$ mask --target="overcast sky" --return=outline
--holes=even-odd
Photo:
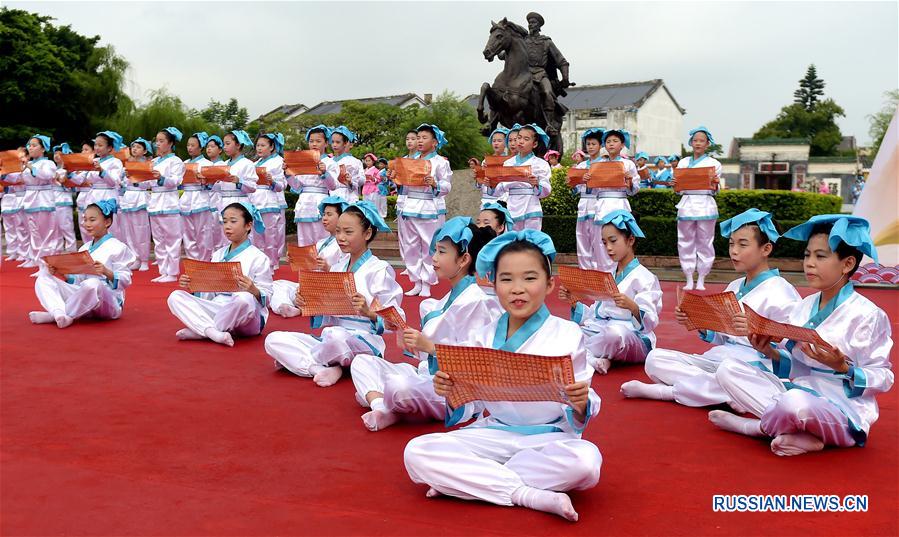
[[[704,123],[726,147],[732,138],[749,136],[788,103],[808,65],[813,62],[827,85],[824,93],[843,107],[847,116],[839,121],[843,134],[856,136],[863,145],[869,142],[867,115],[881,109],[883,92],[899,86],[899,36],[897,2],[700,3],[686,2],[643,3],[633,2],[544,3],[300,2],[42,3],[4,2],[6,6],[48,14],[82,34],[99,35],[131,64],[129,93],[141,101],[149,90],[165,87],[193,107],[202,107],[211,99],[238,98],[253,118],[286,102],[313,105],[321,101],[414,92],[440,94],[444,89],[463,95],[477,92],[482,82],[493,81],[502,64],[482,59],[491,21],[506,16],[523,25],[526,12],[537,9],[547,20],[543,29],[571,63],[571,80],[582,85],[662,79],[686,111],[685,128]]]

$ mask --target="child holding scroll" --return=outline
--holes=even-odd
[[[659,189],[670,188],[673,177],[671,169],[666,158],[662,156],[656,157],[655,164],[656,168],[652,175],[652,179],[651,188]]]
[[[756,417],[744,418],[722,411],[711,411],[709,419],[721,429],[751,436],[771,437],[771,451],[780,456],[789,456],[822,450],[825,446],[848,447],[865,445],[872,426],[880,416],[875,396],[890,390],[894,380],[889,357],[892,346],[890,321],[885,312],[868,299],[856,292],[850,280],[865,255],[877,262],[877,254],[866,219],[847,215],[819,215],[785,233],[784,237],[806,241],[804,268],[809,285],[818,291],[795,305],[789,315],[788,323],[815,330],[826,343],[817,345],[789,340],[779,343],[766,336],[750,334],[752,346],[772,364],[770,371],[765,371],[744,362],[728,359],[719,368],[716,377],[721,386],[737,403]]]
[[[311,317],[311,329],[324,327],[319,338],[310,334],[279,331],[269,334],[265,341],[265,349],[278,365],[299,376],[311,377],[318,386],[327,387],[337,382],[342,375],[342,367],[348,367],[355,357],[361,354],[384,355],[385,345],[382,337],[385,327],[383,319],[371,310],[374,299],[383,307],[393,306],[403,315],[401,308],[402,290],[395,280],[392,267],[372,254],[369,245],[379,232],[389,232],[389,228],[370,202],[361,201],[347,206],[338,219],[336,239],[341,250],[346,255],[329,268],[333,272],[352,272],[357,293],[351,299],[357,315],[345,316],[326,315]],[[295,306],[302,310],[304,305],[303,296],[297,296]]]
[[[380,215],[385,219],[387,214],[386,197],[383,184],[385,180],[381,173],[381,169],[377,167],[378,159],[373,153],[369,153],[364,156],[364,164],[365,168],[364,173],[365,181],[362,188],[363,199],[368,201],[377,207]]]
[[[341,125],[331,131],[331,146],[334,152],[333,159],[336,165],[344,167],[345,172],[342,176],[338,174],[338,183],[336,188],[330,191],[330,195],[335,195],[343,198],[349,203],[359,200],[359,192],[365,182],[362,162],[350,153],[351,146],[356,140],[356,134],[346,126]]]
[[[505,161],[504,166],[530,166],[530,175],[520,181],[505,181],[498,184],[495,193],[499,199],[508,194],[508,207],[515,221],[513,229],[517,231],[525,229],[541,230],[543,213],[540,200],[551,194],[551,170],[548,163],[534,154],[544,152],[549,142],[549,137],[537,124],[530,124],[510,130],[510,138],[515,132],[517,155]]]
[[[596,249],[597,242],[595,235],[601,232],[594,224],[596,209],[598,189],[590,188],[585,182],[574,187],[574,193],[579,196],[576,227],[576,242],[578,265],[584,269],[611,271],[612,262],[608,258],[604,248]],[[586,152],[587,157],[575,165],[576,169],[589,169],[592,164],[602,160],[600,154],[604,129],[598,128],[589,128],[581,135],[581,144]]]
[[[97,201],[107,199],[114,199],[118,201],[123,172],[123,163],[114,156],[115,152],[125,147],[122,136],[113,131],[105,131],[96,133],[94,141],[94,153],[96,157],[93,171],[72,173],[71,181],[78,185],[89,187],[87,191],[78,195],[78,203],[84,208]],[[82,225],[81,236],[89,236]],[[117,232],[118,224],[112,227],[113,234]]]
[[[345,254],[341,251],[335,236],[339,217],[348,204],[341,197],[329,196],[321,200],[318,208],[321,224],[326,232],[327,236],[316,243],[317,261],[317,270],[328,271],[332,265],[336,265]],[[273,284],[271,307],[273,312],[284,317],[293,317],[298,316],[302,313],[295,303],[299,286],[298,282],[289,280],[276,280]]]
[[[653,383],[645,383],[635,380],[622,383],[621,393],[628,397],[674,401],[682,405],[698,407],[726,403],[734,405],[732,398],[722,389],[715,377],[716,371],[725,358],[739,360],[770,371],[771,363],[755,351],[745,335],[718,333],[702,330],[698,337],[715,346],[701,354],[693,354],[671,349],[655,348],[649,354],[645,363],[645,371]],[[761,315],[776,321],[786,321],[791,310],[801,298],[795,288],[767,264],[779,236],[770,213],[753,208],[721,223],[721,234],[729,239],[729,254],[736,271],[746,275],[729,283],[724,292],[733,292],[740,303],[748,306]],[[675,320],[683,325],[688,319],[678,306],[675,310]],[[747,321],[742,313],[735,321],[742,325]]]
[[[508,149],[507,143],[509,130],[498,126],[490,135],[489,139],[494,156],[503,156],[507,155]],[[481,191],[481,207],[491,203],[495,203],[500,200],[495,194],[495,189],[485,184],[476,183],[476,188]],[[479,161],[473,158],[469,162],[469,166],[473,169],[486,166],[486,161],[477,162]]]
[[[132,274],[130,267],[137,259],[132,250],[109,233],[117,207],[117,199],[111,198],[94,202],[86,208],[82,224],[87,230],[86,239],[79,251],[88,251],[94,262],[92,274],[69,274],[64,281],[58,277],[56,269],[43,263],[35,284],[35,293],[45,311],[33,311],[28,314],[31,322],[37,324],[55,323],[60,328],[67,328],[74,320],[88,316],[103,319],[118,319],[121,315],[125,297],[125,289],[131,284]]]
[[[639,184],[640,188],[651,188],[652,184],[652,174],[648,167],[648,161],[649,157],[647,153],[640,151],[634,157],[634,161],[637,168],[638,175],[641,176]],[[646,175],[645,179],[642,177],[641,172]]]
[[[471,425],[449,432],[424,435],[409,441],[404,453],[405,466],[413,482],[430,486],[425,496],[434,497],[443,494],[463,499],[478,499],[500,505],[518,505],[558,515],[575,522],[578,515],[565,491],[589,489],[598,483],[602,459],[597,446],[580,437],[590,420],[598,414],[601,399],[590,387],[592,369],[587,366],[583,335],[576,324],[551,315],[545,304],[546,297],[554,288],[550,264],[556,253],[549,235],[528,229],[499,236],[483,247],[476,261],[477,273],[495,282],[497,295],[505,312],[490,324],[469,332],[466,345],[545,356],[571,356],[575,382],[563,387],[568,404],[545,401],[520,402],[474,401],[457,408],[446,407],[445,424],[452,427],[484,408],[489,414],[479,413]],[[440,369],[440,355],[436,353],[435,394],[446,397],[453,386],[453,377]],[[419,349],[434,356],[436,349],[432,342],[420,342]]]
[[[24,266],[28,261],[29,238],[27,231],[27,221],[23,210],[24,190],[24,184],[10,184],[2,186],[4,194],[0,204],[6,249],[6,261],[18,261],[22,263],[18,266]],[[20,167],[25,165],[27,159],[25,147],[19,147],[17,151],[20,163]],[[8,176],[0,176],[5,182]]]
[[[60,249],[60,236],[58,230],[56,211],[56,194],[52,191],[56,180],[57,167],[54,161],[46,158],[45,153],[51,150],[51,139],[47,136],[35,133],[26,144],[27,159],[23,171],[7,174],[4,180],[11,184],[24,184],[24,194],[22,202],[22,209],[24,213],[28,240],[27,260],[19,266],[29,268],[38,267],[42,257],[57,253]],[[37,276],[39,271],[32,275]]]
[[[631,207],[627,198],[634,195],[639,189],[639,176],[634,162],[621,156],[622,149],[630,146],[630,133],[622,128],[603,131],[601,139],[601,146],[608,154],[600,160],[604,162],[623,162],[625,170],[625,187],[619,188],[600,188],[594,189],[597,196],[595,208],[594,225],[601,227],[600,221],[608,214],[617,210],[631,211]],[[595,261],[596,269],[606,272],[612,272],[615,266],[614,262],[607,258],[602,240],[602,234],[601,230],[594,230],[593,251],[596,257]],[[589,171],[584,177],[585,181],[590,181]]]
[[[152,174],[156,181],[147,181],[152,186],[147,207],[154,246],[154,252],[160,275],[150,281],[158,283],[176,282],[179,273],[183,225],[181,220],[178,189],[183,178],[184,165],[174,152],[174,146],[183,136],[180,130],[174,127],[166,127],[157,133],[155,140],[157,157],[152,160]]]
[[[718,211],[714,196],[718,189],[722,168],[720,162],[705,154],[707,150],[714,141],[710,131],[702,125],[689,132],[689,144],[693,150],[692,155],[677,162],[676,168],[714,167],[715,175],[711,190],[686,190],[679,193],[682,197],[677,205],[678,213],[677,217],[678,253],[682,270],[686,277],[686,289],[694,289],[693,276],[694,271],[698,273],[695,289],[704,290],[704,279],[711,270],[715,257],[713,242]]]
[[[77,248],[76,238],[74,229],[73,208],[73,199],[71,189],[63,185],[72,175],[65,170],[62,154],[73,154],[68,142],[53,146],[54,161],[57,165],[57,184],[53,186],[56,193],[56,212],[58,227],[61,237],[60,247],[62,252],[75,252]]]
[[[214,209],[210,204],[209,190],[199,182],[182,184],[183,192],[179,200],[179,204],[183,227],[183,244],[186,257],[197,260],[209,261],[215,248],[218,234],[216,228],[217,220],[213,213]],[[185,165],[193,165],[196,173],[204,166],[208,166],[212,163],[202,155],[202,151],[208,140],[208,134],[204,132],[198,132],[193,134],[188,138],[186,146],[189,158],[183,161]]]
[[[268,316],[268,300],[272,293],[272,272],[268,257],[251,243],[249,236],[251,229],[258,233],[265,233],[264,223],[258,210],[250,202],[242,201],[229,204],[222,213],[223,231],[230,245],[214,251],[211,262],[240,262],[241,274],[237,279],[238,292],[212,292],[192,293],[182,290],[173,290],[167,301],[171,312],[186,326],[175,334],[179,340],[193,340],[208,339],[227,346],[234,346],[234,337],[247,337],[261,334]],[[191,280],[189,274],[182,274],[178,284],[184,288],[189,288]]]
[[[320,203],[329,196],[329,191],[337,189],[339,168],[335,161],[327,155],[327,150],[332,131],[326,126],[321,124],[309,129],[304,136],[310,150],[318,151],[320,156],[318,168],[319,174],[287,175],[287,181],[290,186],[298,195],[294,213],[294,219],[297,230],[297,241],[299,246],[308,246],[328,237],[328,232],[322,227],[322,217],[319,210]]]
[[[249,195],[256,191],[258,178],[253,161],[246,157],[243,153],[254,144],[248,133],[242,130],[231,130],[221,140],[222,150],[229,159],[221,163],[210,157],[213,166],[228,166],[230,171],[230,176],[224,180],[214,180],[211,189],[211,196],[212,202],[218,201],[217,214],[221,215],[225,207],[232,203],[245,201],[250,204]],[[207,144],[207,152],[212,142],[218,143],[217,136],[212,136]],[[227,245],[228,239],[222,235],[217,239]],[[201,168],[200,172],[201,178],[203,172]]]
[[[254,245],[265,253],[271,261],[272,271],[277,270],[280,264],[280,259],[284,252],[286,227],[278,193],[283,191],[286,185],[282,154],[285,137],[280,133],[266,133],[257,135],[255,142],[256,154],[258,159],[255,163],[256,168],[265,168],[266,181],[271,184],[257,184],[257,190],[249,194],[250,201],[259,211],[262,216],[266,230],[265,234],[253,234]]]
[[[564,286],[560,287],[559,298],[572,304],[572,320],[580,325],[586,336],[587,360],[599,374],[607,374],[612,362],[643,362],[657,340],[653,330],[658,326],[662,303],[662,292],[657,277],[640,264],[634,253],[636,239],[645,237],[631,213],[624,210],[616,210],[606,215],[601,221],[602,242],[610,259],[617,264],[613,276],[619,292],[608,300],[595,301],[588,309],[582,302],[576,302]]]
[[[127,174],[123,173],[121,184],[122,186],[119,202],[119,210],[117,218],[117,225],[119,236],[137,255],[139,262],[139,271],[148,271],[151,237],[150,222],[147,210],[149,198],[150,181],[133,183],[127,178]],[[152,155],[152,142],[139,137],[130,144],[131,157],[128,161],[137,162],[147,161],[147,155]]]
[[[397,217],[396,221],[397,227],[397,237],[399,245],[400,253],[404,266],[408,267],[407,255],[409,255],[409,245],[404,238],[408,232],[406,230],[407,225],[406,220],[401,216],[406,198],[405,187],[402,185],[397,185],[397,192],[396,209]],[[419,157],[417,133],[415,129],[410,129],[405,136],[405,145],[408,153],[401,158],[410,158],[414,159]],[[408,268],[401,271],[401,275],[409,275]],[[394,176],[388,172],[388,179],[393,180]]]
[[[427,352],[419,352],[419,342],[433,341],[448,344],[460,344],[467,338],[470,331],[491,323],[499,315],[488,306],[490,301],[475,281],[475,260],[482,247],[497,235],[491,228],[479,228],[467,217],[454,217],[435,233],[431,246],[433,265],[438,277],[450,282],[450,292],[441,299],[426,299],[420,303],[421,331],[408,327],[403,333],[404,348],[420,360],[417,367],[404,362],[392,363],[381,357],[368,354],[358,355],[350,366],[358,403],[371,410],[362,416],[363,423],[370,431],[378,431],[391,425],[404,416],[436,420],[442,419],[446,411],[444,398],[436,395],[433,388],[433,375],[435,371],[430,367]]]
[[[220,157],[223,152],[224,143],[221,137],[213,134],[209,136],[205,145],[206,158],[209,160],[212,166],[224,166],[228,164]],[[206,183],[205,186],[210,198],[210,205],[212,212],[219,224],[221,224],[222,199],[219,191],[214,188],[215,185]],[[216,249],[225,246],[227,241],[223,234],[214,232],[213,240]]]

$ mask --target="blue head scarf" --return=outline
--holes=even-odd
[[[253,142],[249,135],[246,131],[242,130],[232,130],[228,133],[233,135],[240,146],[252,146]]]
[[[62,143],[57,145],[52,148],[52,152],[55,153],[58,151],[64,154],[72,154],[72,151],[68,143]]]
[[[247,201],[236,201],[232,203],[240,204],[242,206],[248,211],[253,221],[252,223],[254,231],[259,234],[263,234],[266,228],[260,212],[253,204]],[[227,205],[220,214],[224,215],[224,211],[227,209]],[[231,206],[231,203],[227,204]]]
[[[704,126],[700,126],[689,131],[688,145],[691,144],[694,135],[699,132],[703,132],[707,135],[710,146],[715,143],[712,135],[710,131]]]
[[[661,162],[665,164],[669,164],[667,163],[669,162],[667,158],[663,156],[658,156],[655,160],[655,164],[659,164]]]
[[[124,144],[123,137],[119,133],[109,130],[105,131],[98,132],[95,136],[104,135],[112,140],[113,151],[117,151],[126,146]]]
[[[332,130],[324,124],[320,124],[310,128],[305,135],[305,140],[308,144],[310,137],[310,135],[315,132],[322,132],[326,140],[326,145],[330,145]]]
[[[635,161],[640,159],[644,159],[649,160],[649,155],[645,152],[640,151],[636,154],[634,158]]]
[[[345,199],[339,196],[327,196],[318,204],[318,208],[319,214],[323,216],[325,207],[331,205],[340,207],[341,214],[349,204]]]
[[[601,128],[588,128],[581,136],[581,141],[583,145],[586,141],[587,137],[591,136],[596,138],[602,141],[605,130]]]
[[[469,226],[473,220],[469,217],[456,216],[450,219],[433,235],[430,245],[430,254],[433,255],[436,251],[437,243],[446,238],[455,244],[460,246],[463,252],[467,252],[469,242],[473,239],[473,234]]]
[[[346,138],[348,142],[355,142],[357,139],[356,134],[344,125],[341,125],[331,130],[331,135],[336,134],[341,134]]]
[[[480,210],[492,210],[499,211],[503,216],[506,232],[511,231],[514,224],[514,219],[511,214],[509,210],[498,203],[492,202],[484,205]]]
[[[391,229],[380,215],[376,206],[372,202],[365,200],[349,204],[345,208],[356,207],[363,213],[363,215],[376,230],[383,232],[391,232]]]
[[[488,137],[488,141],[492,142],[493,136],[498,133],[502,134],[504,136],[506,147],[508,147],[508,141],[509,129],[508,129],[502,127],[498,127],[492,131]]]
[[[808,241],[815,226],[821,224],[833,224],[827,243],[834,252],[841,242],[856,248],[876,262],[878,260],[876,248],[870,235],[870,225],[866,219],[854,216],[837,214],[815,215],[806,222],[788,230],[783,236],[791,239]]]
[[[524,125],[517,130],[521,130],[527,128],[533,129],[536,133],[538,137],[545,147],[549,147],[550,138],[548,134],[540,127],[534,123],[530,124]]]
[[[201,148],[205,148],[206,144],[209,139],[209,134],[204,131],[196,132],[191,135],[191,137],[196,137],[198,141]]]
[[[638,225],[632,214],[628,211],[622,209],[618,209],[609,213],[600,220],[599,224],[602,225],[610,224],[621,230],[628,229],[633,236],[640,238],[645,238],[644,234]]]
[[[427,124],[423,123],[418,127],[416,129],[417,132],[422,130],[424,128],[431,130],[433,130],[437,143],[437,149],[442,148],[447,142],[444,132],[440,128],[433,124]]]
[[[51,140],[49,136],[39,134],[35,134],[29,139],[36,139],[40,141],[45,151],[49,151],[51,148]]]
[[[757,224],[760,229],[769,239],[773,243],[777,241],[780,237],[773,222],[771,214],[756,208],[751,208],[730,219],[724,221],[720,223],[720,227],[721,235],[726,238],[730,237],[735,231],[748,224]]]
[[[175,142],[180,142],[183,136],[181,131],[175,127],[170,127],[163,128],[163,131],[167,132],[175,138]]]
[[[222,138],[217,135],[213,134],[214,135],[209,135],[205,144],[204,143],[204,148],[208,143],[212,142],[214,142],[220,147],[218,148],[223,148],[223,142]]]
[[[681,156],[677,154],[671,154],[667,159],[667,160],[669,163],[674,161],[676,160],[680,160],[681,158]]]
[[[264,137],[269,139],[273,142],[274,148],[276,154],[282,154],[285,139],[282,133],[267,133],[265,134],[260,134],[261,137]]]
[[[118,212],[118,201],[114,198],[106,198],[108,199],[99,200],[92,203],[92,205],[96,205],[103,215],[106,217]]]
[[[602,144],[605,145],[605,142],[608,136],[612,134],[616,134],[623,138],[623,145],[628,148],[630,147],[630,143],[631,139],[629,131],[622,129],[612,129],[604,131],[602,138]]]
[[[131,144],[140,144],[144,146],[148,155],[153,153],[153,144],[149,141],[141,137],[136,138]]]
[[[543,232],[531,229],[526,229],[521,231],[505,233],[493,239],[482,248],[476,260],[476,272],[482,277],[486,277],[491,281],[495,281],[496,260],[503,249],[510,244],[517,241],[524,241],[533,244],[552,262],[555,257],[556,251],[551,238]]]

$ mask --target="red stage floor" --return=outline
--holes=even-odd
[[[371,434],[362,425],[351,382],[346,378],[331,388],[318,388],[309,380],[276,371],[264,352],[261,338],[239,341],[233,350],[208,342],[178,342],[174,335],[180,324],[169,313],[164,300],[174,286],[148,283],[153,274],[140,272],[128,293],[125,314],[116,322],[81,322],[66,330],[29,324],[27,311],[39,308],[28,272],[3,262],[0,284],[0,340],[3,344],[0,383],[0,531],[4,535],[286,535],[538,535],[896,535],[899,470],[897,389],[880,398],[881,415],[865,448],[834,450],[793,459],[771,455],[766,443],[719,431],[707,422],[706,411],[659,402],[626,400],[617,391],[622,381],[645,377],[641,367],[619,368],[592,383],[603,399],[602,411],[585,436],[601,449],[604,460],[600,484],[592,490],[571,495],[581,520],[573,525],[553,516],[522,509],[448,499],[424,499],[425,488],[411,484],[401,463],[404,444],[414,436],[443,429],[442,424],[402,425]],[[867,513],[713,513],[712,494],[797,494],[869,495]],[[672,322],[674,285],[666,282],[664,323],[658,332],[660,345],[700,351],[704,344]],[[887,310],[896,329],[899,291],[861,290]],[[272,317],[265,331],[308,328],[308,320]],[[417,321],[417,299],[405,301],[408,314]],[[554,299],[552,311],[564,315],[565,307]]]

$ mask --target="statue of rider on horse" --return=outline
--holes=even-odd
[[[495,79],[493,86],[487,83],[482,84],[477,107],[479,120],[487,125],[484,129],[485,136],[500,124],[509,127],[515,123],[537,123],[551,136],[550,149],[563,150],[560,132],[562,120],[568,109],[559,102],[559,98],[567,95],[566,88],[575,85],[569,81],[569,64],[550,38],[539,33],[545,21],[539,13],[532,12],[527,15],[528,30],[504,18],[499,23],[491,22],[490,36],[484,50],[485,59],[492,61],[497,56],[504,61],[504,69]],[[485,116],[484,101],[490,106]]]

